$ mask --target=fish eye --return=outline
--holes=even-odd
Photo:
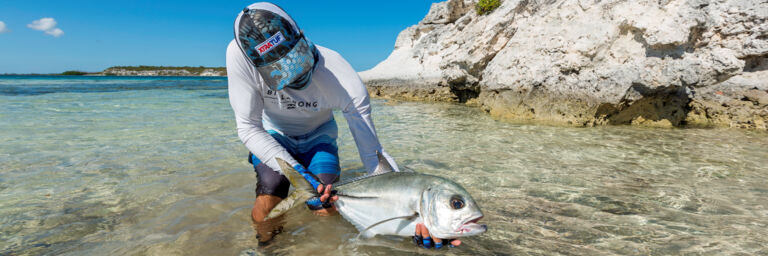
[[[450,204],[453,209],[460,209],[464,207],[465,203],[463,199],[461,197],[457,196],[453,196],[450,201]]]

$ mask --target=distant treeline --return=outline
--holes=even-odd
[[[140,66],[116,66],[110,67],[101,72],[88,72],[73,70],[66,71],[59,74],[46,74],[49,75],[68,75],[72,76],[95,75],[104,75],[109,76],[120,75],[121,72],[129,71],[133,72],[150,71],[158,71],[162,75],[174,75],[174,73],[187,71],[190,74],[196,75],[201,73],[206,70],[212,71],[221,74],[226,75],[226,67],[207,67],[201,66],[197,67],[187,66],[148,66],[142,65]]]
[[[88,74],[90,73],[86,72],[72,70],[70,71],[66,71],[60,74],[63,75],[68,75],[79,76]]]
[[[199,73],[207,69],[211,69],[215,71],[226,72],[226,67],[210,67],[198,66],[200,67],[184,66],[179,67],[177,66],[146,66],[142,65],[140,66],[114,66],[106,69],[104,72],[108,72],[110,70],[116,70],[120,69],[130,71],[146,71],[169,70],[186,70],[192,73]]]

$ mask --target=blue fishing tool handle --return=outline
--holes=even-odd
[[[313,211],[323,209],[324,207],[324,203],[316,196],[309,199],[305,202],[308,208]]]
[[[333,205],[330,201],[332,196],[336,195],[336,190],[331,190],[331,194],[327,200],[323,202],[318,196],[315,196],[309,199],[305,202],[310,210],[318,210],[326,208],[330,208],[334,206]]]
[[[310,210],[317,210],[325,208],[330,208],[333,206],[330,202],[331,198],[338,192],[332,189],[331,194],[325,202],[320,201],[319,197],[316,196],[309,199],[305,202]],[[319,181],[315,175],[308,171],[302,166],[302,165],[298,164],[294,166],[294,169],[302,175],[310,184],[315,190],[324,183]]]
[[[294,165],[294,169],[302,175],[310,184],[315,190],[322,184],[313,174],[305,169],[301,164]]]

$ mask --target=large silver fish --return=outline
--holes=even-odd
[[[449,239],[481,234],[487,230],[486,226],[476,222],[483,217],[483,213],[467,191],[460,185],[446,178],[413,172],[395,172],[383,156],[379,153],[379,165],[373,174],[356,178],[332,185],[340,198],[334,203],[341,215],[358,229],[363,237],[370,237],[378,235],[413,236],[417,223],[423,223],[434,237]],[[317,194],[315,189],[294,169],[281,158],[278,162],[291,183],[296,189],[294,199],[299,202]]]

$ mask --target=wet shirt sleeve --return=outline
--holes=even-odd
[[[399,171],[398,167],[393,159],[382,147],[378,139],[371,116],[371,109],[369,100],[367,96],[357,101],[353,100],[343,112],[344,115],[357,146],[360,157],[368,173],[373,173],[378,164],[378,158],[375,151],[380,151],[387,159],[395,171]]]
[[[388,153],[384,151],[378,139],[373,121],[371,115],[371,106],[367,90],[360,78],[354,70],[338,53],[332,52],[324,54],[326,63],[330,68],[339,81],[346,92],[348,98],[341,103],[341,108],[357,146],[360,157],[368,173],[373,173],[378,164],[378,158],[375,152],[380,151],[386,157],[392,167],[397,171],[399,170],[394,160]]]
[[[238,136],[248,149],[252,153],[259,159],[275,171],[282,172],[275,158],[279,157],[292,165],[299,163],[264,129],[262,122],[262,116],[264,105],[263,98],[259,89],[262,82],[259,75],[248,61],[244,57],[234,41],[227,47],[226,61],[228,80],[228,91],[230,103],[234,112]]]

